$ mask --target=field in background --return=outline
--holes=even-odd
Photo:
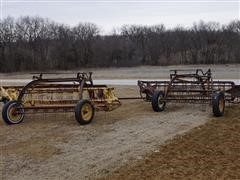
[[[213,78],[220,79],[240,79],[240,64],[228,64],[224,65],[188,65],[166,66],[142,66],[136,67],[114,68],[86,68],[69,71],[48,71],[52,73],[54,72],[59,73],[73,73],[71,74],[65,74],[51,75],[51,77],[67,77],[75,75],[78,72],[87,72],[89,71],[93,72],[93,79],[139,79],[143,78],[148,79],[156,78],[161,79],[169,78],[169,71],[173,69],[204,69],[205,71],[211,68],[213,74]],[[0,79],[31,79],[33,75],[32,72],[25,72],[21,73],[5,73],[7,74],[0,73]]]

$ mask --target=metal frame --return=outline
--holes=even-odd
[[[34,75],[33,80],[24,86],[8,86],[2,87],[6,94],[5,98],[9,100],[16,100],[18,103],[23,105],[23,108],[18,112],[24,112],[24,114],[33,113],[38,113],[45,112],[43,113],[66,112],[74,112],[74,109],[79,100],[85,98],[89,100],[93,106],[95,110],[100,111],[111,111],[115,109],[122,104],[114,94],[114,88],[109,88],[105,85],[94,85],[92,78],[92,72],[87,73],[77,73],[76,77],[66,78],[44,78],[44,74],[45,75],[49,73],[40,73],[38,76]],[[8,90],[13,92],[14,95],[8,92]],[[84,97],[85,94],[88,97]]]
[[[139,80],[138,85],[140,89],[140,96],[146,101],[151,101],[151,97],[153,96],[155,90],[159,90],[164,92],[164,96],[162,101],[166,102],[183,103],[201,103],[199,104],[206,103],[211,104],[211,101],[213,93],[219,91],[223,91],[225,94],[225,100],[230,103],[240,103],[240,85],[235,85],[235,83],[231,81],[213,81],[212,74],[210,69],[205,72],[201,69],[190,69],[186,70],[170,70],[170,81],[145,81]]]

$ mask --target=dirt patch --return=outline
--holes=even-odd
[[[27,141],[22,141],[12,144],[7,145],[1,148],[2,152],[2,153],[6,155],[6,156],[10,156],[13,154],[20,157],[24,157],[25,156],[34,159],[43,159],[41,160],[47,159],[54,155],[58,154],[62,154],[61,153],[60,149],[55,147],[50,144],[49,145],[49,140],[46,138],[39,138],[35,137],[33,138],[32,138]]]
[[[240,177],[240,121],[240,113],[239,106],[233,106],[235,107],[228,108],[224,117],[218,118],[212,118],[205,124],[194,129],[182,136],[178,136],[161,146],[152,153],[136,163],[121,167],[122,168],[116,170],[109,176],[101,178],[99,179],[239,179]]]

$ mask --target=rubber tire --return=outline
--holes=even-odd
[[[77,104],[75,108],[75,118],[78,122],[79,124],[84,125],[91,123],[92,120],[94,116],[95,112],[95,110],[93,106],[89,100],[83,99],[81,100],[77,103]],[[92,112],[93,112],[91,117],[90,120],[87,121],[83,119],[82,115],[81,114],[81,110],[84,104],[85,105],[86,103],[90,104],[91,108],[92,108]]]
[[[17,124],[21,123],[22,122],[24,118],[24,114],[22,114],[22,116],[20,120],[16,122],[11,121],[11,119],[9,119],[8,112],[9,108],[14,104],[18,104],[18,102],[14,100],[13,101],[9,101],[5,104],[4,105],[2,111],[2,118],[6,124],[10,125]]]
[[[164,92],[162,91],[154,91],[152,98],[151,105],[152,103],[152,109],[156,112],[160,112],[164,110],[165,108],[166,102],[163,102],[163,106],[161,108],[159,105],[159,98],[160,96],[164,97]]]
[[[225,97],[224,92],[215,92],[214,94],[213,92],[212,99],[212,108],[214,116],[219,117],[224,115],[225,103]],[[221,99],[222,97],[224,100],[224,104],[222,112],[219,107],[219,103]]]

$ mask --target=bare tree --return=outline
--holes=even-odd
[[[15,38],[16,34],[15,23],[13,18],[12,17],[8,17],[2,21],[0,25],[0,43],[1,51],[0,70],[4,72],[7,71],[11,71],[12,67],[14,63],[13,56],[13,45],[16,40]],[[15,62],[17,66],[18,63],[19,62]]]
[[[100,30],[97,25],[90,23],[80,23],[74,27],[56,23],[40,17],[32,17],[27,16],[16,19],[8,17],[0,21],[0,72],[31,70],[70,69],[84,67],[95,66],[93,67],[152,65],[187,64],[195,64],[200,63],[204,64],[223,63],[240,63],[240,21],[235,20],[225,25],[220,26],[217,22],[207,22],[200,21],[189,28],[185,28],[180,26],[167,30],[163,24],[153,26],[131,25],[125,25],[116,31],[109,35],[100,35]]]
[[[81,23],[72,29],[74,30],[72,30],[75,42],[74,45],[75,45],[75,49],[77,61],[77,65],[86,65],[86,66],[90,65],[93,58],[93,44],[95,40],[95,38],[99,33],[100,30],[99,29],[95,24],[89,23],[85,23],[83,24]]]

